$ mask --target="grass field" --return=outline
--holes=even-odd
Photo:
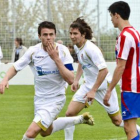
[[[34,116],[33,98],[34,92],[34,87],[32,86],[10,86],[10,88],[6,91],[4,95],[0,95],[0,140],[21,140],[23,135],[28,127],[32,121]],[[95,101],[94,101],[93,105],[89,108],[88,109],[84,109],[80,114],[86,111],[89,111],[93,115],[95,120],[95,124],[94,126],[90,126],[82,124],[81,125],[77,125],[76,128],[74,135],[74,140],[126,140],[126,137],[122,128],[115,127],[111,122],[107,114],[102,106],[100,105]],[[44,138],[43,139],[40,135],[35,139],[38,140],[64,140],[64,131],[60,131],[48,137]],[[65,113],[68,105],[71,99],[73,94],[70,89],[70,86],[67,90],[67,101],[64,108],[63,109],[59,116],[65,116]],[[118,96],[120,102],[120,92]],[[119,91],[119,89],[117,86],[117,91]]]

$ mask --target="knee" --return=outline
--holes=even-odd
[[[119,127],[122,121],[121,119],[114,119],[116,120],[112,120],[112,122],[115,126]]]
[[[45,137],[51,135],[51,133],[47,133],[42,131],[41,133],[40,131],[40,135],[43,137]]]
[[[27,137],[30,138],[35,138],[36,137],[36,133],[32,131],[27,131],[26,134]]]
[[[69,111],[67,111],[65,115],[68,117],[72,116],[76,116],[77,114],[73,112]]]
[[[40,134],[43,138],[44,137],[51,135],[53,128],[52,124],[46,131],[41,130]]]

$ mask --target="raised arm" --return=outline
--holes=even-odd
[[[70,85],[74,82],[74,72],[69,70],[69,69],[66,68],[59,57],[58,48],[58,47],[55,48],[52,43],[49,43],[48,41],[48,47],[45,48],[48,53],[50,56],[55,62],[58,68],[61,75],[66,82]]]

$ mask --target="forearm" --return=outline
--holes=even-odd
[[[108,88],[109,91],[112,91],[113,89],[117,84],[121,78],[124,71],[124,67],[118,66],[117,66],[114,72],[112,80]]]
[[[79,81],[79,80],[81,77],[83,73],[82,67],[81,64],[78,64],[78,68],[76,74],[74,81],[80,82]]]
[[[96,81],[91,90],[91,91],[96,92],[100,86],[103,82],[108,72],[107,68],[100,70],[97,77]]]
[[[17,72],[14,67],[13,65],[7,72],[3,80],[3,81],[6,80],[8,81],[15,76]]]
[[[74,72],[67,69],[59,58],[55,60],[55,62],[58,68],[61,75],[66,82],[70,85],[74,82]]]

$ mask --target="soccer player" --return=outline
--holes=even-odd
[[[140,116],[140,35],[136,29],[129,23],[130,8],[128,4],[128,3],[121,1],[111,4],[108,9],[110,13],[111,17],[111,20],[115,28],[118,28],[121,32],[118,38],[116,46],[116,51],[117,65],[114,72],[112,81],[111,82],[107,90],[107,92],[104,99],[104,104],[108,106],[110,105],[109,102],[110,97],[112,94],[111,92],[121,78],[121,101],[122,117],[124,121],[124,129],[128,140],[139,140],[139,135],[136,130],[136,124],[137,120]]]
[[[21,70],[29,64],[34,74],[35,88],[34,104],[35,106],[35,115],[33,121],[24,135],[22,140],[35,140],[36,136],[40,133],[44,137],[49,135],[57,131],[76,124],[85,123],[93,125],[93,120],[92,116],[86,113],[77,117],[62,117],[55,120],[57,116],[62,109],[65,103],[65,87],[66,81],[68,84],[72,84],[74,79],[73,67],[72,66],[73,60],[70,54],[68,49],[64,45],[60,44],[54,42],[56,35],[56,30],[55,25],[51,22],[45,21],[40,23],[38,29],[38,33],[41,43],[38,44],[29,48],[25,54],[16,62],[13,65],[8,71],[6,75],[0,85],[0,93],[4,93],[5,87],[8,87],[8,82],[11,78],[15,76],[17,72]]]
[[[123,127],[123,123],[121,115],[119,111],[119,108],[117,94],[115,88],[113,89],[111,97],[109,101],[110,105],[111,106],[108,106],[104,105],[103,101],[107,88],[107,84],[111,82],[111,78],[108,72],[106,63],[105,62],[104,58],[100,50],[95,44],[90,41],[92,37],[92,31],[90,27],[84,20],[85,19],[77,18],[70,26],[70,37],[74,45],[75,52],[77,53],[79,63],[77,73],[73,83],[71,87],[71,90],[76,92],[72,99],[72,100],[69,105],[66,114],[66,116],[76,116],[80,111],[86,107],[87,107],[92,103],[94,99],[101,105],[102,105],[107,112],[109,117],[116,126],[120,126]],[[73,138],[74,126],[65,129],[65,140],[73,140]],[[85,82],[81,85],[79,89],[78,88],[78,83],[82,73],[84,74],[84,78]]]

